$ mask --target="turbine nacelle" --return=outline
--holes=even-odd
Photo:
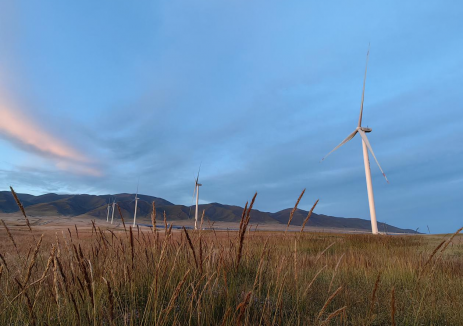
[[[367,127],[366,128],[364,127],[357,127],[357,130],[361,130],[365,132],[365,133],[369,133],[372,132],[372,129]]]

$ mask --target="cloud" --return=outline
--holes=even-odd
[[[102,174],[99,169],[94,167],[95,163],[83,154],[71,146],[46,131],[40,126],[18,110],[14,110],[10,106],[0,103],[0,135],[7,140],[24,150],[52,160],[58,169],[82,175],[97,176],[101,176]]]

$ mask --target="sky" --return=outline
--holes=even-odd
[[[368,136],[375,153],[390,182],[386,183],[373,159],[371,168],[378,221],[423,232],[453,232],[463,225],[463,19],[463,3],[459,1],[348,1],[176,1],[10,1],[0,0],[0,191],[12,186],[20,193],[87,193],[94,194],[135,193],[138,180],[140,193],[161,197],[177,204],[191,205],[195,179],[200,163],[200,203],[217,202],[242,206],[258,191],[255,209],[273,212],[293,206],[302,190],[307,189],[299,207],[308,210],[318,198],[317,214],[369,219],[369,212],[361,140],[358,135],[321,163],[321,159],[357,127],[367,49],[371,44],[364,102],[363,125],[374,129]]]

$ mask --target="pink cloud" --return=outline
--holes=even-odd
[[[55,162],[58,169],[67,171],[78,174],[100,176],[101,172],[97,169],[91,166],[92,162],[83,154],[74,148],[47,132],[40,126],[29,119],[28,117],[17,110],[14,110],[9,106],[0,103],[0,135],[2,135],[8,140],[26,150],[34,152],[39,155],[52,159]]]

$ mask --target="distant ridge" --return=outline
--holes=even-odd
[[[132,219],[134,210],[133,194],[124,193],[115,195],[61,194],[51,193],[37,196],[26,194],[17,194],[23,204],[28,215],[33,216],[88,216],[89,218],[106,219],[107,209],[107,203],[115,198],[121,209],[124,218]],[[137,220],[149,220],[152,208],[152,200],[156,205],[156,212],[160,218],[165,210],[168,220],[184,220],[188,219],[189,206],[177,205],[162,198],[139,194]],[[354,218],[342,218],[313,213],[307,225],[309,227],[315,227],[327,229],[349,229],[363,231],[371,231],[371,224],[369,220]],[[201,213],[205,209],[205,217],[211,221],[232,222],[239,222],[243,211],[242,207],[217,203],[199,205]],[[286,224],[291,210],[289,208],[274,213],[264,212],[254,209],[251,214],[251,224]],[[0,191],[0,213],[14,213],[19,211],[12,194],[8,191]],[[381,232],[400,233],[417,233],[415,230],[403,229],[383,223],[378,223],[378,227]],[[299,209],[293,215],[292,225],[301,225],[309,212]],[[115,216],[120,217],[117,211]]]

